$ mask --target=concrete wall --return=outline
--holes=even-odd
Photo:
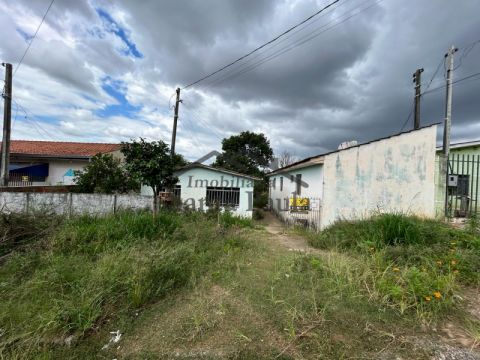
[[[321,219],[323,228],[339,219],[352,219],[370,216],[374,211],[389,212],[396,211],[415,214],[427,217],[435,217],[435,165],[436,125],[426,128],[333,153],[325,156],[324,165],[324,193]]]
[[[0,212],[10,213],[11,212],[18,213],[32,211],[43,211],[67,215],[89,214],[94,215],[102,215],[128,209],[135,210],[152,209],[152,198],[138,195],[114,195],[92,194],[52,193],[26,193],[0,192]]]
[[[183,205],[198,210],[209,210],[205,203],[207,186],[224,187],[240,187],[240,198],[238,207],[231,210],[233,214],[244,217],[252,218],[253,206],[253,181],[246,178],[199,167],[200,168],[191,168],[177,174],[179,181],[177,184],[181,186],[181,200]],[[143,185],[141,189],[141,195],[153,196],[152,188]]]

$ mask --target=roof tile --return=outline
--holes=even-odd
[[[10,154],[46,155],[51,156],[83,156],[87,157],[95,155],[99,153],[109,153],[115,151],[120,150],[121,144],[97,143],[67,142],[41,141],[19,140],[11,140]],[[0,153],[1,151],[1,141],[0,143]]]

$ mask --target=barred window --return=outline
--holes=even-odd
[[[240,188],[232,187],[212,187],[208,186],[206,192],[206,205],[209,206],[215,205],[220,206],[229,206],[234,207],[239,206]]]
[[[175,185],[172,192],[174,197],[180,199],[181,197],[181,185],[177,185],[179,184]],[[167,188],[163,187],[160,192],[166,192],[167,190]]]

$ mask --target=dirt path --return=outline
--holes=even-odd
[[[262,221],[262,223],[265,227],[266,231],[275,236],[275,241],[293,251],[299,251],[307,253],[321,253],[321,251],[310,246],[306,240],[306,239],[300,236],[290,234],[286,231],[285,226],[275,215],[270,212],[265,212],[265,217]]]

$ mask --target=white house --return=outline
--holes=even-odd
[[[211,206],[219,206],[222,208],[227,208],[234,214],[243,217],[251,218],[253,210],[253,199],[254,181],[261,179],[243,174],[198,163],[192,163],[178,170],[175,174],[179,180],[174,190],[175,195],[180,199],[183,206],[190,209],[207,211]],[[153,192],[151,188],[144,185],[141,190],[141,194],[152,196]]]
[[[356,219],[369,216],[375,211],[412,213],[420,216],[435,217],[435,176],[436,124],[379,139],[311,157],[268,173],[270,186],[269,195],[271,208],[287,221],[301,221],[321,230],[338,219]]]
[[[20,140],[12,140],[10,146],[10,159],[9,172],[10,180],[9,184],[18,186],[25,185],[37,185],[41,186],[60,185],[73,185],[74,171],[83,169],[88,163],[93,156],[99,153],[109,153],[121,158],[120,149],[121,144],[90,143],[72,142],[39,141]]]

